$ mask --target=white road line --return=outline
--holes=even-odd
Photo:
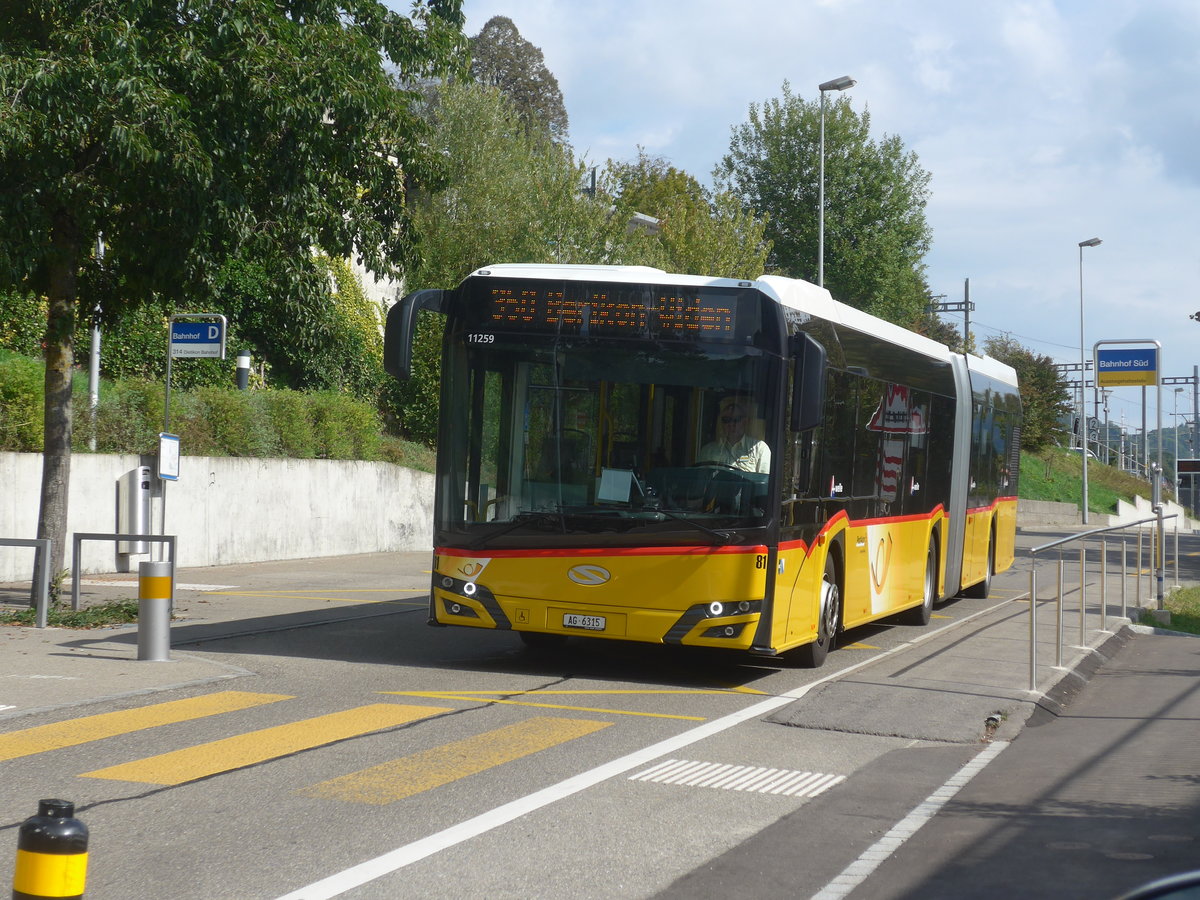
[[[770,794],[782,794],[790,796],[814,797],[845,780],[845,776],[792,770],[671,759],[629,776],[630,780],[689,786],[698,786]]]
[[[811,900],[841,900],[868,877],[906,841],[922,827],[979,772],[1010,744],[1005,741],[996,741],[978,754],[922,803],[915,808],[820,891],[813,896]]]
[[[565,798],[747,721],[767,714],[804,696],[816,687],[843,677],[940,634],[948,629],[927,632],[908,642],[783,694],[765,699],[742,710],[697,726],[678,735],[629,754],[501,806],[282,896],[277,900],[326,900],[391,873],[420,860],[470,839]],[[996,609],[998,605],[989,607],[955,622],[952,627],[959,627]]]

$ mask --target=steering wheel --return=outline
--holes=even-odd
[[[692,467],[707,467],[722,468],[734,471],[738,471],[737,467],[731,464],[714,461],[698,461],[692,464]]]

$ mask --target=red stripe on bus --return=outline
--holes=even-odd
[[[435,553],[439,555],[467,558],[485,557],[490,558],[551,558],[593,556],[669,556],[730,554],[766,554],[768,548],[764,545],[749,546],[745,545],[716,547],[703,545],[696,546],[615,548],[569,548],[483,551],[475,552],[457,548],[436,548]]]

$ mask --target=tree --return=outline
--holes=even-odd
[[[1023,450],[1035,451],[1056,443],[1061,443],[1068,435],[1062,419],[1072,411],[1070,392],[1062,381],[1053,361],[1047,356],[1035,354],[1008,336],[990,338],[983,343],[987,355],[1014,368],[1017,372],[1023,409],[1023,419],[1021,441]]]
[[[603,180],[609,192],[616,197],[617,215],[626,220],[635,212],[658,218],[661,231],[655,244],[659,252],[640,262],[652,263],[674,272],[740,278],[756,278],[764,272],[770,245],[764,235],[764,223],[742,207],[737,198],[725,191],[712,196],[694,177],[672,166],[660,157],[650,157],[640,149],[638,159],[630,163],[608,162]]]
[[[431,126],[430,145],[445,162],[444,180],[439,184],[416,189],[411,210],[414,229],[423,253],[407,278],[409,289],[456,286],[470,271],[489,263],[598,263],[623,261],[632,238],[610,214],[610,203],[605,197],[591,198],[581,190],[585,173],[567,146],[552,141],[542,132],[526,130],[515,105],[497,88],[475,83],[448,83],[434,90],[428,110]],[[393,388],[394,406],[405,431],[412,439],[432,442],[436,435],[441,333],[437,315],[422,315],[413,354],[413,377]]]
[[[904,325],[922,319],[929,292],[925,281],[923,259],[929,248],[930,232],[924,215],[930,176],[896,136],[885,136],[878,143],[870,138],[870,113],[856,114],[845,96],[826,103],[825,178],[825,284],[838,300]],[[820,104],[794,95],[785,81],[782,97],[750,106],[748,121],[732,129],[730,148],[714,171],[715,184],[736,194],[743,206],[767,217],[766,235],[773,243],[772,263],[784,274],[817,281],[820,150]]]
[[[545,65],[542,50],[523,38],[513,22],[507,17],[493,16],[470,42],[472,58],[470,74],[474,81],[500,89],[514,105],[526,130],[550,135],[556,142],[566,142],[568,129],[568,116],[557,80]]]
[[[89,309],[99,280],[119,285],[123,302],[137,306],[160,293],[181,301],[206,299],[212,274],[238,252],[278,260],[277,291],[315,291],[319,279],[299,278],[314,244],[335,257],[357,253],[371,270],[390,275],[411,252],[404,202],[405,177],[432,179],[437,164],[420,138],[412,91],[402,89],[384,67],[387,58],[407,84],[452,69],[465,48],[459,0],[423,0],[406,19],[373,0],[195,0],[183,4],[136,0],[35,0],[0,7],[0,241],[0,286],[11,282],[47,296],[45,444],[38,536],[54,539],[53,572],[63,566],[72,428],[70,398],[76,306]],[[103,264],[89,252],[100,233],[107,244]]]
[[[964,345],[964,335],[959,327],[940,318],[933,312],[926,312],[924,316],[912,322],[902,323],[907,328],[941,343],[957,353],[976,353],[975,338],[973,333],[968,336],[968,340]],[[933,301],[931,297],[928,302],[932,305]]]

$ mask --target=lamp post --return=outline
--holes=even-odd
[[[1083,253],[1084,247],[1095,247],[1103,242],[1098,238],[1092,238],[1078,243],[1079,251],[1080,318],[1080,394],[1079,421],[1081,442],[1082,472],[1082,524],[1088,525],[1088,458],[1085,392],[1086,378],[1086,347],[1084,335]]]
[[[856,84],[856,80],[848,76],[843,76],[819,84],[820,100],[819,199],[818,204],[818,285],[823,287],[824,253],[824,186],[825,178],[824,173],[825,151],[825,95],[827,91],[843,91]]]

